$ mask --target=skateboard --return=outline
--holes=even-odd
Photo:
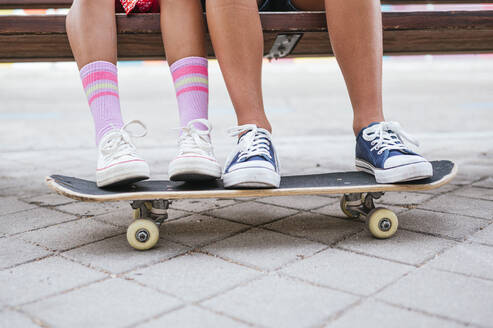
[[[172,200],[186,199],[258,197],[279,196],[341,194],[340,205],[342,212],[350,219],[364,218],[369,232],[375,237],[381,239],[389,238],[394,235],[398,227],[398,219],[395,213],[385,207],[376,207],[373,201],[384,195],[385,192],[399,192],[429,190],[438,188],[452,180],[457,172],[457,166],[449,160],[432,161],[434,175],[430,178],[395,184],[378,184],[372,175],[362,172],[339,172],[320,174],[285,176],[281,178],[280,189],[225,189],[220,180],[209,182],[193,183],[151,180],[138,182],[128,186],[109,188],[98,188],[95,182],[61,175],[53,175],[46,178],[48,185],[61,195],[80,201],[93,202],[129,201],[134,213],[134,220],[127,229],[127,240],[132,247],[139,250],[146,250],[155,246],[159,238],[159,228],[167,218],[167,210]]]

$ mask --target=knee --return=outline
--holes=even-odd
[[[74,0],[66,18],[66,23],[67,27],[74,23],[78,20],[78,17],[85,16],[89,17],[98,12],[109,10],[115,11],[115,0]]]

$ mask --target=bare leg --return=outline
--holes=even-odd
[[[213,45],[237,116],[238,125],[250,123],[271,131],[271,126],[265,114],[262,95],[261,77],[263,50],[263,36],[256,0],[207,0],[207,11],[208,25]]]
[[[168,63],[172,64],[179,59],[192,56],[206,57],[205,42],[205,27],[203,17],[203,11],[202,6],[199,0],[160,0],[161,10],[161,25]]]
[[[380,3],[378,0],[325,0],[327,23],[332,46],[346,82],[354,113],[353,129],[355,134],[372,122],[384,120],[382,108],[382,57],[383,53],[382,40],[382,27]],[[316,5],[315,0],[292,0],[296,7],[303,10],[321,10],[321,1]]]
[[[96,61],[107,61],[116,64],[117,58],[117,44],[116,31],[115,4],[114,0],[100,0],[96,1],[80,0],[75,0],[66,19],[66,28],[73,54],[80,69],[89,63]]]

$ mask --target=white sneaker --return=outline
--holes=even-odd
[[[131,141],[131,137],[143,137],[147,133],[145,125],[139,121],[131,121],[123,126],[120,130],[114,130],[107,133],[100,142],[98,147],[99,153],[96,174],[97,187],[106,187],[112,185],[119,185],[128,184],[149,178],[150,174],[149,166],[136,152],[136,148]],[[145,131],[139,135],[132,134],[127,128],[132,124],[136,124],[141,126]]]
[[[221,166],[217,161],[214,154],[210,136],[210,132],[212,128],[209,122],[204,119],[196,119],[189,122],[186,127],[181,128],[181,134],[178,139],[179,149],[178,156],[169,164],[168,173],[170,181],[197,181],[212,180],[221,177]],[[195,128],[195,123],[201,124],[207,127],[206,131]]]

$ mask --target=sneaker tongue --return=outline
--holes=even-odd
[[[238,139],[238,143],[240,143],[240,142],[247,134],[252,133],[253,130],[248,130],[244,132]]]

